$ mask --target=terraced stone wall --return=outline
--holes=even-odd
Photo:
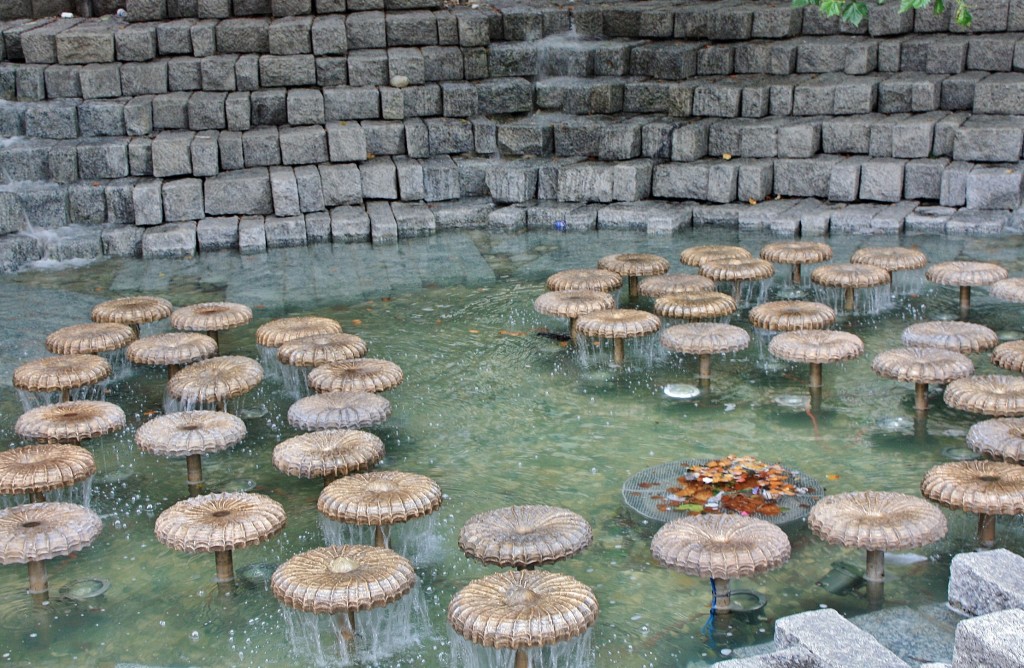
[[[445,7],[437,0],[160,0],[126,0],[124,16],[21,18],[0,22],[0,270],[11,271],[45,254],[55,259],[109,255],[178,256],[232,248],[249,254],[280,246],[358,241],[385,243],[448,228],[638,229],[665,235],[689,225],[727,225],[791,236],[899,232],[998,233],[1017,225],[1024,181],[1020,164],[1024,129],[1024,2],[992,1],[975,8],[971,33],[931,10],[898,14],[897,3],[871,7],[868,19],[858,28],[782,1],[642,2],[564,6],[540,1]],[[59,2],[19,2],[28,14]]]

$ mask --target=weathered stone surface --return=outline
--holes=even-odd
[[[776,622],[775,643],[779,649],[802,647],[813,655],[816,666],[833,667],[837,668],[856,665],[865,668],[907,668],[907,664],[869,635],[831,609],[822,609],[781,618]]]
[[[398,239],[398,229],[396,220],[389,204],[385,202],[376,201],[367,203],[366,208],[366,213],[369,217],[370,225],[370,234],[372,242],[376,245],[385,245],[395,243]]]
[[[1010,609],[1024,609],[1024,558],[1006,549],[1000,548],[982,552],[967,552],[955,555],[950,566],[950,578],[948,588],[948,601],[950,606],[956,610],[968,615],[985,615],[992,612]]]
[[[337,243],[345,243],[369,241],[371,237],[371,228],[370,219],[363,207],[351,206],[340,206],[330,210],[331,222],[331,232],[332,240]]]
[[[101,227],[100,239],[102,254],[111,257],[140,257],[142,250],[142,239],[146,229],[132,225],[108,224]]]
[[[306,244],[306,226],[305,217],[301,215],[284,217],[267,217],[264,224],[267,248],[276,248],[302,246]]]
[[[162,196],[164,212],[164,220],[170,222],[189,221],[195,221],[204,217],[202,180],[195,178],[164,180],[162,191]]]
[[[427,205],[420,203],[393,202],[390,207],[396,222],[397,234],[401,238],[428,236],[436,232],[436,224],[434,214]]]
[[[267,245],[264,216],[244,216],[239,219],[238,231],[239,239],[238,248],[240,253],[244,255],[258,254],[266,252]]]
[[[195,254],[197,246],[195,222],[178,222],[176,223],[167,223],[145,229],[142,239],[142,258],[155,258],[187,257]]]
[[[204,188],[206,215],[211,216],[238,215],[264,215],[273,213],[273,202],[268,169],[264,168],[251,168],[223,173],[205,180]]]
[[[11,273],[20,269],[27,264],[42,258],[44,250],[42,242],[36,238],[21,234],[7,234],[0,237],[0,273]]]
[[[979,167],[974,168],[967,176],[966,189],[966,203],[968,208],[977,209],[1015,209],[1021,205],[1024,188],[1024,175],[1018,170],[1012,167]]]
[[[224,217],[206,218],[199,221],[197,227],[197,237],[198,249],[200,253],[210,252],[221,250],[238,248],[239,235],[238,231],[239,219],[235,216],[228,216]]]
[[[360,168],[353,164],[324,164],[319,166],[319,173],[322,186],[323,199],[325,207],[334,207],[340,205],[361,204],[364,194],[364,187]],[[374,181],[373,185],[377,185]]]
[[[983,666],[995,668],[1019,668],[1024,665],[1024,644],[1021,633],[1024,628],[1024,611],[1017,609],[994,612],[960,622],[956,628],[952,668],[970,668]]]

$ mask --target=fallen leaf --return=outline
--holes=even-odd
[[[480,333],[479,330],[473,329],[471,329],[470,328],[469,333],[474,334],[478,334]]]
[[[353,319],[352,322],[353,325],[358,326],[362,325],[362,321],[359,319]]]
[[[759,202],[755,199],[753,198],[751,198],[747,200],[750,205],[755,205]]]
[[[722,158],[727,161],[732,159],[732,154],[728,153],[722,153]]]
[[[827,474],[825,479],[832,480],[837,480],[841,477],[840,476],[839,474]]]

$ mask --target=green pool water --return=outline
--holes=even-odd
[[[626,365],[612,368],[610,349],[579,354],[538,331],[564,331],[565,322],[536,314],[532,306],[548,275],[566,268],[590,267],[610,252],[652,252],[668,258],[677,273],[679,251],[697,243],[738,243],[755,252],[769,239],[718,230],[700,230],[668,238],[628,233],[448,233],[386,247],[343,245],[276,250],[264,255],[217,254],[182,260],[114,260],[82,267],[54,267],[0,278],[0,374],[0,443],[19,446],[12,427],[22,408],[9,380],[16,365],[43,355],[45,334],[59,327],[88,320],[91,305],[118,296],[146,293],[167,297],[176,305],[221,299],[249,304],[256,315],[251,325],[221,334],[221,353],[258,357],[253,333],[260,324],[281,316],[315,314],[334,318],[370,344],[368,356],[389,359],[402,367],[406,382],[389,393],[393,417],[372,431],[384,440],[388,454],[378,468],[423,473],[440,483],[446,498],[434,517],[433,557],[416,568],[429,619],[417,645],[378,665],[448,666],[451,657],[445,613],[452,595],[470,581],[497,570],[469,560],[457,548],[458,529],[476,512],[513,504],[543,503],[567,507],[589,519],[596,538],[587,552],[549,567],[592,586],[602,607],[591,637],[595,666],[696,666],[710,664],[744,646],[771,640],[775,618],[828,605],[852,616],[870,609],[863,595],[834,595],[815,585],[837,559],[862,567],[864,554],[822,544],[801,521],[786,526],[793,558],[779,570],[734,584],[768,596],[761,619],[708,622],[710,583],[657,566],[648,547],[657,526],[634,515],[623,502],[621,483],[641,469],[676,460],[746,454],[788,466],[820,481],[827,493],[872,489],[917,493],[923,474],[959,446],[975,417],[948,409],[934,390],[926,434],[913,432],[913,387],[877,378],[869,367],[874,354],[899,345],[900,332],[911,322],[956,314],[957,289],[925,284],[882,314],[840,317],[837,327],[861,336],[868,352],[860,359],[826,368],[822,408],[815,413],[781,404],[779,395],[805,395],[806,366],[765,362],[756,335],[748,351],[714,359],[711,391],[695,400],[671,399],[662,390],[671,383],[695,383],[696,359],[665,353],[654,338],[626,344]],[[277,499],[289,514],[285,532],[263,544],[234,553],[236,571],[258,574],[225,593],[213,583],[214,557],[171,552],[153,537],[156,515],[186,495],[184,462],[140,454],[133,441],[134,429],[163,404],[163,370],[139,368],[110,384],[108,397],[128,413],[128,430],[87,443],[100,469],[92,484],[92,507],[103,516],[104,530],[90,549],[49,563],[51,602],[43,607],[24,594],[28,577],[23,565],[0,567],[0,661],[15,665],[304,666],[292,652],[280,606],[260,578],[289,556],[324,544],[316,508],[320,482],[288,478],[270,464],[273,445],[297,433],[284,417],[294,397],[272,376],[243,401],[249,436],[235,449],[204,458],[204,474],[213,489],[252,489]],[[889,560],[884,606],[921,606],[944,600],[951,556],[974,547],[975,518],[949,511],[950,532],[945,541],[917,551],[924,559]],[[900,238],[924,250],[932,262],[956,259],[997,260],[1015,276],[1024,273],[1020,238]],[[971,319],[1011,336],[1024,327],[1020,307],[996,301],[976,288]],[[60,599],[59,588],[87,577],[111,582],[102,597],[75,602]],[[865,244],[892,245],[893,238],[829,238],[839,262]],[[1001,518],[998,544],[1022,552],[1024,529],[1018,519]],[[787,286],[789,271],[779,266],[769,295]],[[972,358],[979,373],[996,371],[984,354]],[[749,328],[744,308],[729,321]]]

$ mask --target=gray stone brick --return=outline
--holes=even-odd
[[[288,123],[292,125],[308,125],[317,124],[321,125],[325,122],[323,94],[317,89],[289,89],[287,96],[287,113]]]
[[[197,133],[192,142],[190,148],[193,175],[203,177],[216,175],[220,171],[218,133],[214,131],[205,131]]]
[[[188,128],[196,130],[226,129],[225,105],[227,93],[221,92],[196,92],[191,95],[188,102]]]
[[[79,75],[80,66],[73,66],[52,65],[44,70],[45,97],[49,99],[82,97]]]
[[[1024,130],[1016,119],[1009,118],[973,116],[957,129],[954,136],[953,156],[955,160],[965,160],[983,162],[1011,162],[1019,160],[1024,139]]]
[[[404,123],[392,121],[363,121],[361,125],[365,139],[367,152],[376,155],[399,155],[405,153],[405,142]]]
[[[268,31],[268,37],[269,53],[277,55],[312,54],[311,34],[313,17],[309,16],[292,16],[287,18],[279,18],[271,22]]]
[[[45,78],[45,71],[49,67],[41,64],[34,65],[19,65],[15,71],[16,99],[23,101],[44,100],[46,95]]]
[[[689,163],[669,163],[656,166],[653,171],[652,193],[654,197],[673,199],[686,199],[707,200],[709,163],[704,161]]]
[[[345,55],[348,51],[348,45],[345,16],[339,15],[317,16],[314,20],[311,28],[312,50],[315,55]]]
[[[280,87],[311,86],[316,84],[316,69],[314,55],[289,55],[285,56],[271,55],[264,55],[259,58],[260,84],[263,88]]]
[[[326,121],[373,119],[380,117],[380,97],[376,88],[370,87],[365,88],[343,87],[324,90],[325,110]]]
[[[250,94],[251,111],[250,111],[252,124],[257,126],[266,125],[287,125],[287,98],[286,89],[256,90]]]
[[[161,177],[188,175],[192,174],[190,146],[195,133],[188,131],[171,131],[159,133],[155,138],[152,145],[153,176]]]
[[[231,18],[219,22],[216,29],[216,41],[218,53],[247,53],[264,54],[269,53],[269,31],[270,21],[265,18]]]
[[[326,243],[331,242],[331,218],[329,213],[325,211],[309,212],[305,216],[306,240],[307,244]]]
[[[370,241],[370,218],[362,207],[352,206],[340,206],[330,210],[331,224],[331,235],[334,242],[339,243]]]
[[[218,147],[218,151],[221,168],[225,171],[245,168],[242,133],[233,131],[219,132],[217,137]]]
[[[993,72],[1008,72],[1013,69],[1014,53],[1015,47],[1019,39],[1018,35],[997,35],[974,35],[970,37],[966,67],[970,70]]]
[[[436,156],[423,161],[422,164],[424,179],[425,202],[433,202],[458,199],[461,194],[459,170],[449,156]]]
[[[426,125],[421,119],[416,118],[405,121],[406,154],[411,158],[424,158],[429,157],[429,133]],[[474,137],[477,142],[477,152],[481,152],[480,138],[478,134],[476,125],[474,123]]]
[[[28,63],[42,63],[51,64],[57,62],[56,35],[77,25],[82,20],[77,18],[62,18],[38,25],[22,32],[20,37],[22,56],[23,60]]]
[[[163,56],[176,55],[184,55],[191,56],[193,52],[191,41],[191,28],[195,23],[194,19],[178,19],[180,20],[168,21],[159,23],[156,28],[157,45],[158,53]]]
[[[134,226],[135,222],[134,199],[134,189],[137,179],[128,178],[108,181],[104,189],[106,204],[106,223],[116,225],[127,225]]]
[[[225,100],[225,117],[227,129],[232,131],[239,132],[250,129],[252,124],[251,120],[252,106],[250,94],[246,92],[234,92],[228,94]]]
[[[80,179],[111,179],[129,176],[127,148],[127,139],[122,137],[83,139],[77,146]]]
[[[860,188],[861,168],[869,160],[862,156],[851,156],[833,166],[831,170],[829,183],[828,200],[835,202],[854,202],[858,199]]]
[[[237,216],[226,216],[222,217],[204,218],[198,221],[197,228],[197,242],[199,253],[203,253],[238,248],[238,230],[239,220]]]
[[[383,245],[395,243],[398,238],[398,229],[396,220],[389,204],[385,202],[369,202],[366,206],[366,213],[369,217],[371,241],[376,245]]]
[[[905,161],[892,159],[873,159],[864,163],[861,168],[860,185],[860,199],[864,200],[888,202],[895,202],[902,199],[903,174]]]
[[[322,211],[325,206],[321,180],[319,170],[315,165],[298,166],[294,170],[299,209],[303,213]]]
[[[431,155],[448,154],[471,152],[474,148],[472,123],[464,119],[429,118],[424,121],[428,131],[429,150]]]
[[[323,127],[317,126],[304,126],[302,127],[282,127],[279,135],[282,163],[286,165],[313,164],[328,161],[328,150],[326,133]]]
[[[977,82],[974,92],[974,112],[980,114],[1014,114],[1019,113],[1024,103],[1024,73],[1012,72],[992,74]]]
[[[165,221],[170,222],[197,220],[204,217],[202,180],[195,178],[165,180],[162,187],[163,215]]]
[[[79,77],[83,98],[107,98],[118,97],[122,94],[119,64],[113,63],[87,65],[80,70]]]
[[[331,207],[344,204],[358,204],[362,202],[363,196],[363,190],[359,168],[352,164],[332,165],[319,165],[319,170],[325,207]]]
[[[865,76],[841,80],[835,85],[833,100],[833,113],[838,114],[868,114],[876,108],[878,84],[876,78]]]
[[[264,216],[244,216],[239,219],[238,232],[238,246],[239,252],[243,255],[259,254],[265,252],[267,247],[266,239],[265,220]]]
[[[983,72],[965,72],[945,79],[942,84],[940,103],[942,109],[955,111],[960,110],[972,110],[974,106],[974,99],[977,83],[988,75]]]
[[[395,219],[399,238],[419,237],[432,235],[436,230],[436,224],[433,212],[424,204],[414,204],[402,202],[395,202],[391,204],[392,213]]]
[[[79,106],[78,113],[79,132],[82,137],[99,136],[124,136],[126,132],[125,123],[125,105],[124,100],[86,100]]]
[[[350,52],[347,63],[348,69],[348,79],[351,86],[382,86],[388,84],[388,66],[387,51],[383,49],[368,49]]]
[[[968,175],[973,168],[972,164],[964,162],[951,162],[943,172],[940,190],[940,204],[943,206],[960,207],[966,204],[966,187]]]
[[[438,230],[461,229],[482,229],[487,226],[488,216],[495,206],[488,198],[463,198],[455,202],[449,202],[435,203],[428,205],[435,218],[435,225]]]
[[[55,35],[56,43],[57,61],[62,64],[80,64],[113,62],[115,54],[113,33],[106,25],[96,22],[83,22]]]
[[[71,224],[88,225],[103,225],[106,221],[106,203],[104,187],[99,184],[82,182],[73,184],[68,187],[69,217]],[[3,230],[4,234],[21,229],[15,220],[24,216],[19,206],[15,212],[5,208],[3,213],[9,216],[12,212],[14,220],[6,220]],[[0,197],[1,202],[8,193],[2,193]],[[16,223],[12,227],[11,223]]]
[[[32,105],[26,110],[25,119],[25,131],[30,136],[54,139],[68,139],[77,137],[79,132],[77,108],[73,103],[51,103],[44,105]]]
[[[1011,167],[985,167],[977,166],[967,175],[966,190],[966,206],[970,209],[1015,209],[1021,205],[1024,180],[1020,171]]]
[[[397,156],[393,158],[397,174],[399,194],[400,199],[404,201],[415,201],[422,200],[425,195],[422,166],[418,160],[411,160],[403,156]]]
[[[631,56],[631,73],[635,75],[667,80],[680,80],[687,79],[696,75],[696,59],[699,45],[685,42],[671,42],[667,43],[655,43],[639,46],[633,49]]]
[[[777,135],[777,156],[783,158],[809,158],[815,156],[821,149],[821,126],[815,122],[798,122],[778,127]]]
[[[239,56],[235,69],[236,87],[238,91],[254,91],[260,88],[259,75],[259,55],[255,54],[244,54]]]
[[[941,159],[926,159],[912,160],[906,163],[904,170],[904,179],[903,192],[906,199],[923,200],[930,200],[939,201],[941,194],[942,173],[949,162],[946,158]]]
[[[775,160],[774,186],[775,194],[783,196],[827,198],[832,167],[842,159],[836,156],[822,155],[812,159],[779,159]]]
[[[362,127],[357,123],[338,122],[328,124],[326,130],[330,162],[353,162],[367,160],[367,148],[366,139]]]
[[[265,215],[273,212],[273,203],[268,170],[264,168],[252,168],[222,173],[205,180],[204,191],[206,212],[208,216],[239,215]]]
[[[736,199],[743,201],[762,201],[771,197],[773,184],[773,169],[771,163],[765,161],[751,160],[737,160],[735,164],[737,168]]]
[[[305,217],[301,215],[296,215],[285,217],[266,217],[265,222],[266,239],[268,248],[275,248],[305,246],[306,242],[306,224]]]
[[[347,14],[346,23],[346,32],[348,40],[348,46],[349,50],[386,48],[388,44],[386,34],[384,13],[379,11],[367,11]]]
[[[239,56],[232,54],[226,55],[204,57],[201,61],[201,81],[202,89],[206,91],[222,91],[231,92],[235,91],[237,86],[236,77],[236,66]]]
[[[167,62],[162,60],[149,62],[129,63],[122,64],[120,69],[121,89],[123,94],[131,97],[150,94],[163,94],[168,92],[168,79]]]
[[[135,137],[130,142],[128,148],[129,171],[131,176],[148,176],[152,175],[152,140],[148,137]]]
[[[151,226],[160,225],[163,221],[163,211],[161,189],[161,180],[150,179],[135,183],[132,193],[132,206],[134,214],[134,223],[138,226]]]
[[[190,27],[190,35],[192,46],[192,56],[200,58],[211,56],[216,53],[216,28],[219,22],[211,19],[198,21]]]
[[[398,199],[398,192],[395,166],[391,159],[386,157],[372,159],[362,163],[358,167],[362,188],[363,197],[370,199],[387,199],[391,200]]]
[[[922,206],[917,208],[904,219],[904,231],[908,233],[943,234],[948,220],[956,210],[952,208],[931,206],[927,207]]]
[[[146,229],[142,237],[141,254],[143,258],[166,258],[189,257],[195,254],[197,245],[196,238],[196,224],[192,222],[179,222],[177,223],[168,223]]]
[[[176,92],[154,96],[152,102],[153,124],[154,129],[183,129],[188,127],[187,105],[191,93],[183,92]]]
[[[464,75],[465,79],[473,81],[485,79],[489,76],[487,62],[487,49],[480,47],[475,48],[468,48],[463,50],[463,59]]]
[[[318,56],[316,59],[316,70],[317,82],[320,87],[337,86],[344,86],[348,84],[348,71],[347,58],[340,56]]]
[[[114,32],[116,59],[121,62],[140,61],[149,61],[155,58],[157,54],[156,30],[154,25],[150,23],[127,24]]]
[[[938,156],[952,156],[956,131],[969,115],[965,112],[951,114],[937,121],[934,127],[934,136],[932,150],[932,154]]]
[[[501,231],[515,231],[522,230],[527,228],[527,209],[516,206],[507,206],[495,209],[488,214],[487,221],[487,228],[492,230]]]
[[[531,111],[533,106],[533,88],[528,80],[516,78],[490,80],[478,84],[479,112],[486,115],[523,113]]]
[[[1009,212],[1005,211],[962,209],[953,214],[946,222],[945,231],[947,235],[982,236],[998,235],[1003,233],[1010,217]]]
[[[892,156],[898,158],[927,158],[931,153],[934,137],[934,127],[936,122],[946,115],[940,111],[932,113],[911,117],[894,124],[892,128]]]
[[[142,239],[145,229],[131,225],[121,225],[113,224],[102,226],[100,233],[100,242],[103,255],[110,257],[137,257],[141,256]]]

